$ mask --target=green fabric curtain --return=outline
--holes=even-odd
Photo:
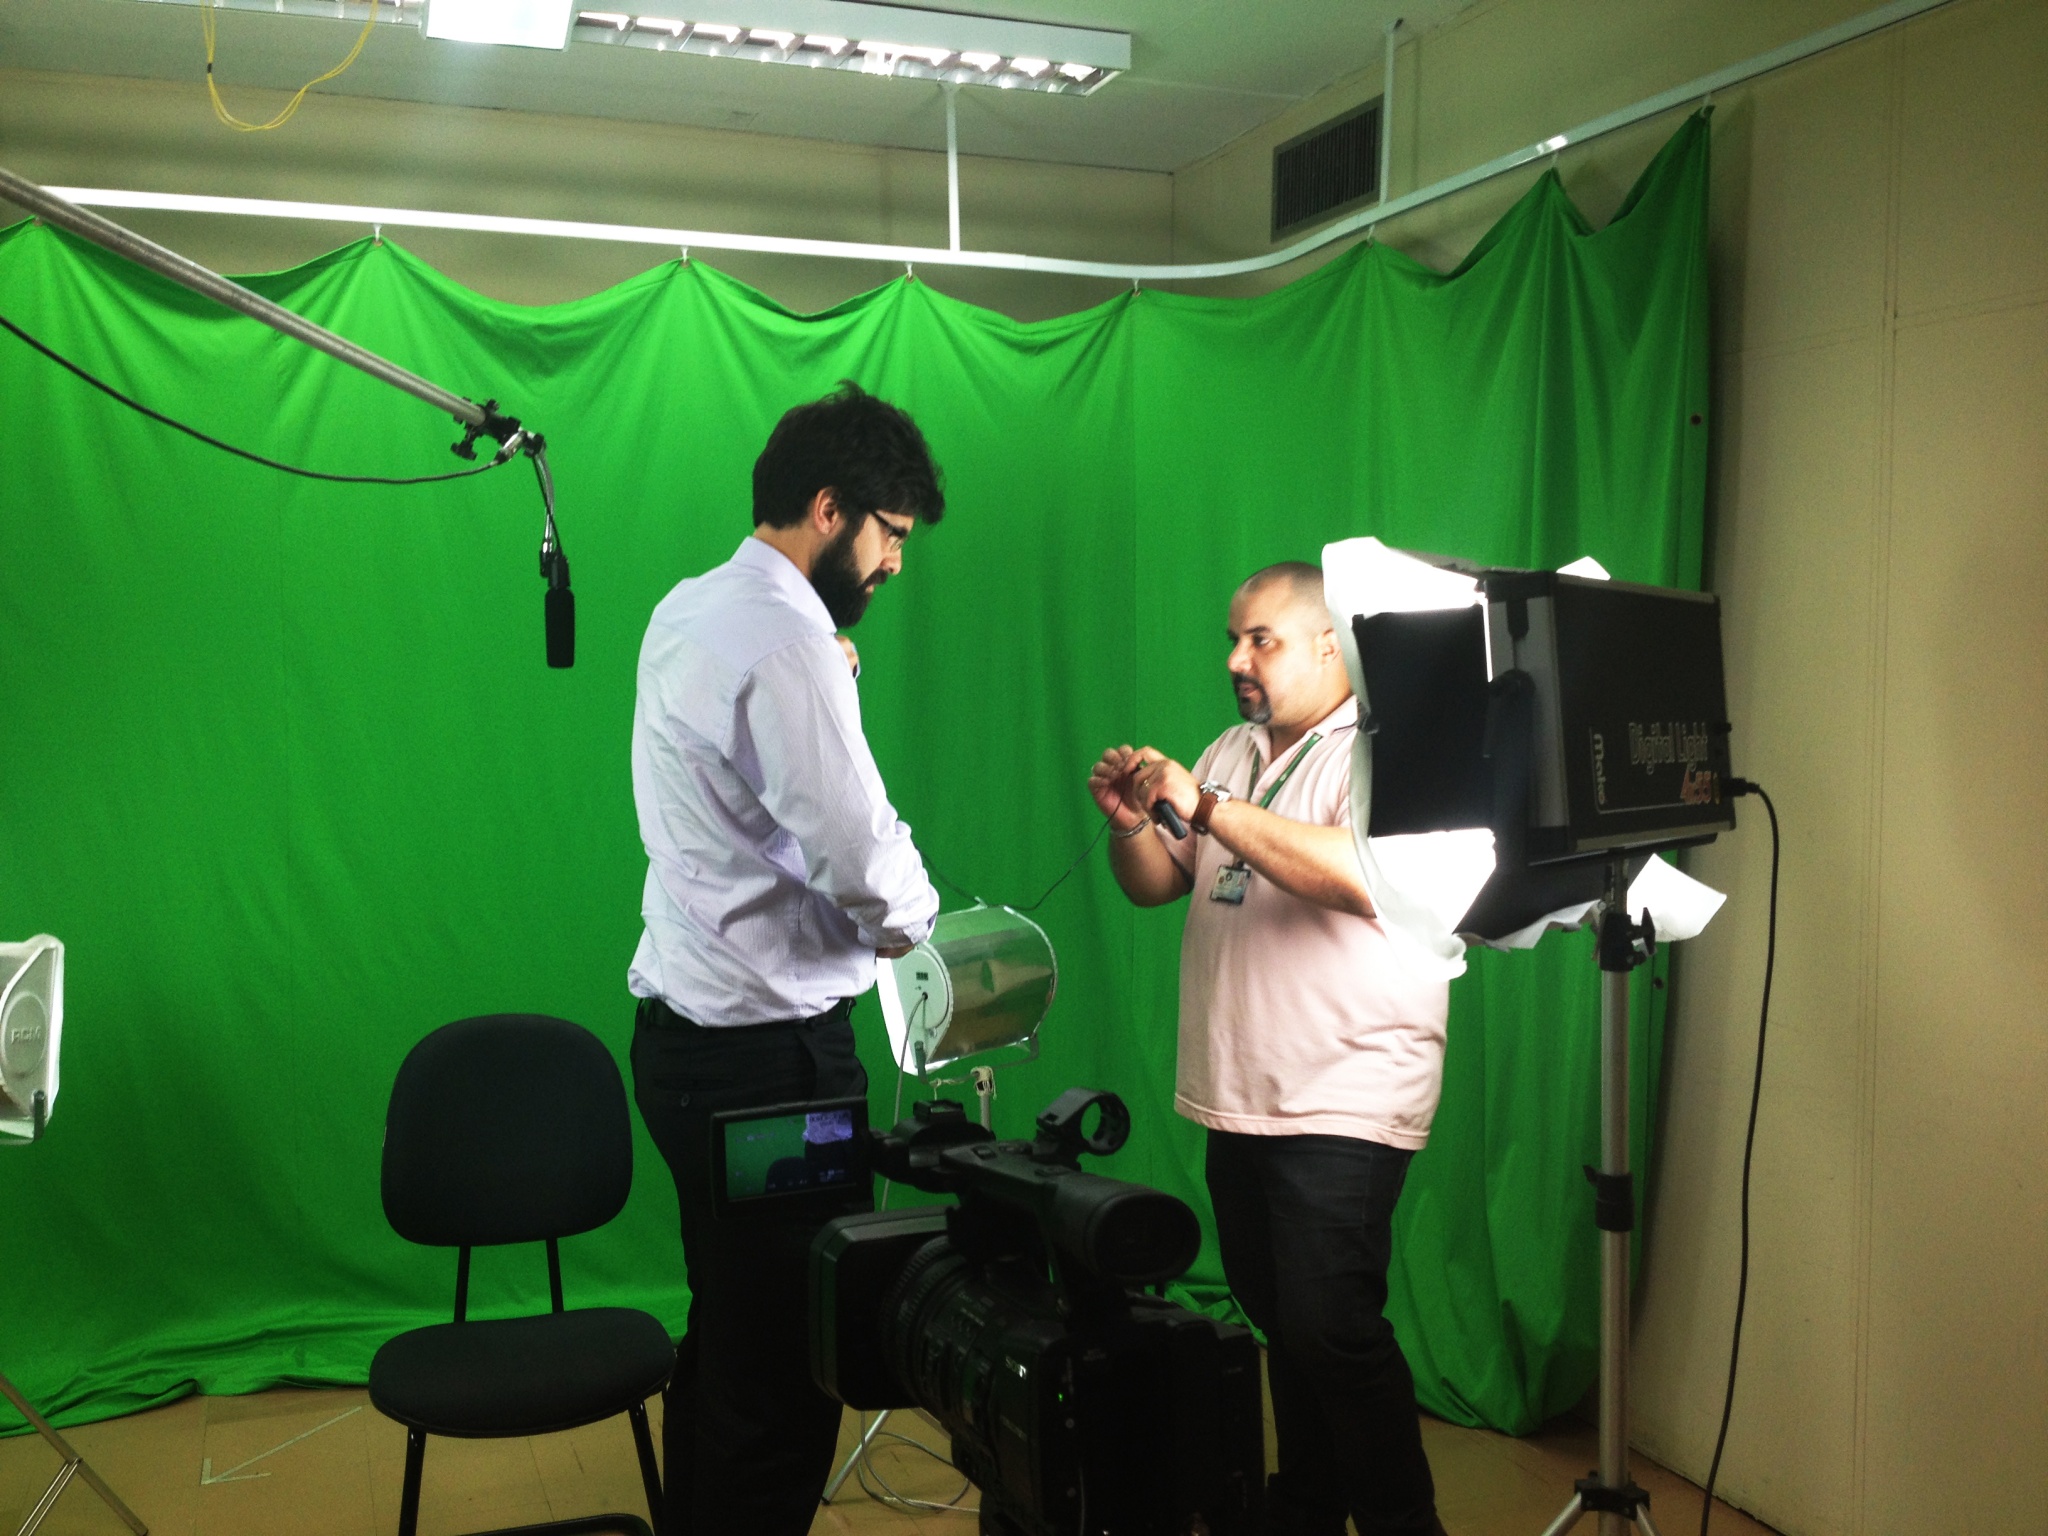
[[[69,946],[65,1083],[45,1142],[0,1152],[0,1366],[62,1422],[283,1381],[359,1382],[384,1336],[448,1314],[454,1262],[392,1235],[377,1201],[381,1119],[392,1074],[411,1043],[448,1019],[501,1010],[553,1012],[591,1026],[624,1058],[632,1007],[624,989],[643,873],[627,770],[635,652],[650,608],[677,579],[723,560],[749,528],[749,465],[779,412],[849,376],[914,412],[947,470],[951,508],[861,626],[866,726],[895,801],[944,875],[993,901],[1032,900],[1098,830],[1082,778],[1104,744],[1147,740],[1188,761],[1235,716],[1223,669],[1225,601],[1247,571],[1354,534],[1496,562],[1547,566],[1590,552],[1625,579],[1698,583],[1706,432],[1705,121],[1675,136],[1609,227],[1593,233],[1548,174],[1448,277],[1381,246],[1361,247],[1280,292],[1237,301],[1146,291],[1052,322],[1019,324],[902,280],[819,315],[797,316],[700,263],[667,265],[585,301],[529,310],[468,293],[390,243],[361,242],[250,286],[461,393],[496,397],[548,434],[581,619],[576,669],[543,667],[538,496],[524,465],[429,489],[318,485],[235,460],[132,414],[0,335],[0,936],[55,932]],[[1580,937],[1477,961],[1455,988],[1443,1109],[1401,1206],[1393,1310],[1426,1407],[1455,1420],[1524,1431],[1578,1399],[1595,1369],[1597,1262],[1581,1165],[1595,1154],[1597,973]],[[330,471],[408,475],[445,470],[454,427],[409,399],[45,226],[0,232],[0,312],[122,390],[236,444]],[[1167,1187],[1205,1212],[1198,1132],[1171,1112],[1179,910],[1130,910],[1098,851],[1039,910],[1063,965],[1040,1062],[1002,1073],[997,1127],[1017,1135],[1060,1089],[1079,1083],[1117,1089],[1134,1109],[1132,1143],[1105,1170]],[[645,1138],[625,1216],[565,1248],[571,1304],[644,1304],[678,1326],[685,1310],[672,1185]],[[489,1314],[545,1298],[539,1250],[480,1254],[474,1304]],[[1661,1024],[1645,987],[1637,1022],[1638,1158],[1647,1156]],[[896,1086],[872,1002],[855,1015],[881,1122]],[[1185,1283],[1197,1305],[1226,1306],[1212,1245]]]

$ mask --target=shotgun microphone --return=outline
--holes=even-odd
[[[544,604],[546,663],[552,670],[573,668],[575,651],[574,600],[570,585],[569,564],[562,548],[554,517],[554,490],[543,441],[536,433],[529,448],[544,501],[545,519],[540,555],[540,571],[547,583]]]
[[[547,576],[548,588],[544,597],[544,617],[547,666],[565,670],[573,666],[575,651],[575,613],[573,593],[570,588],[568,562],[557,546],[543,557],[543,573]]]

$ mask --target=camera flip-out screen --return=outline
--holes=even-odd
[[[870,1181],[866,1101],[860,1097],[722,1111],[711,1118],[714,1189],[719,1209],[730,1210],[820,1200],[839,1202],[866,1194]]]

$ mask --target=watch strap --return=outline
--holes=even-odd
[[[1209,822],[1215,808],[1220,803],[1220,796],[1213,790],[1205,788],[1201,794],[1195,810],[1188,823],[1191,830],[1197,833],[1206,835],[1209,831]]]

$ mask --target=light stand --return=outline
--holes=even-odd
[[[70,1444],[40,1415],[5,1375],[0,1373],[0,1396],[4,1396],[62,1459],[60,1469],[19,1530],[18,1536],[33,1536],[74,1476],[80,1476],[138,1536],[147,1536],[148,1528],[120,1499]],[[34,1098],[34,1121],[38,1140],[45,1115],[45,1096],[39,1091]]]
[[[0,1392],[63,1459],[60,1469],[19,1530],[18,1536],[33,1536],[74,1476],[80,1476],[137,1536],[147,1536],[148,1528],[121,1500],[80,1455],[27,1401],[4,1374],[0,1374]]]
[[[1585,1171],[1595,1188],[1595,1221],[1601,1241],[1601,1316],[1597,1471],[1576,1482],[1574,1495],[1542,1536],[1563,1536],[1589,1514],[1598,1514],[1600,1536],[1623,1536],[1633,1528],[1657,1536],[1648,1508],[1649,1494],[1630,1478],[1628,1420],[1631,1246],[1634,1223],[1634,1191],[1629,1155],[1630,1121],[1629,1029],[1631,972],[1654,952],[1655,934],[1647,912],[1640,923],[1630,920],[1625,904],[1628,885],[1625,861],[1618,857],[1607,864],[1606,887],[1599,918],[1597,953],[1601,975],[1601,1164]]]

